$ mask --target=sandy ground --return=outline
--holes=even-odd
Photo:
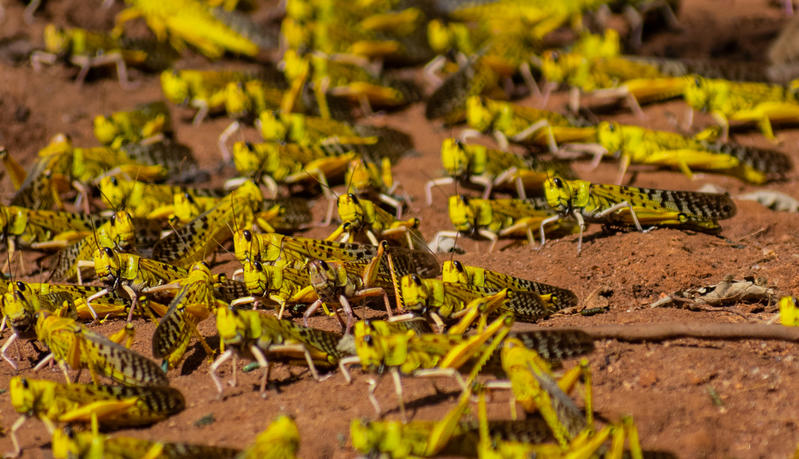
[[[461,261],[572,289],[587,307],[608,306],[607,312],[589,317],[566,313],[541,322],[541,326],[579,326],[597,324],[645,324],[663,322],[718,323],[764,322],[775,316],[776,305],[738,304],[706,312],[648,306],[663,293],[718,283],[727,275],[764,277],[779,293],[798,294],[796,213],[774,212],[754,202],[737,201],[738,214],[723,223],[722,237],[671,230],[603,234],[597,225],[588,230],[581,257],[576,255],[576,235],[549,242],[540,252],[519,244],[499,243],[499,251],[486,256],[488,241],[458,240],[466,253],[455,257]],[[594,378],[595,411],[600,420],[615,421],[625,414],[634,415],[644,448],[671,451],[681,457],[788,457],[799,442],[797,419],[799,401],[794,382],[799,376],[794,344],[756,341],[718,342],[683,339],[659,344],[629,344],[601,340],[589,358]],[[319,384],[304,369],[279,366],[272,373],[275,384],[264,400],[257,394],[257,373],[240,374],[238,387],[228,388],[220,400],[208,375],[208,361],[198,344],[181,367],[169,373],[171,383],[186,395],[187,410],[150,428],[119,432],[143,438],[243,447],[280,412],[295,416],[302,438],[300,454],[304,457],[351,457],[355,454],[349,445],[349,420],[376,417],[366,397],[368,375],[355,371],[352,385],[336,372]],[[13,62],[13,50],[30,43],[40,47],[42,26],[48,21],[92,27],[109,27],[119,4],[110,11],[80,6],[80,1],[49,2],[30,27],[21,22],[21,4],[10,2],[0,34],[0,143],[27,165],[54,134],[67,132],[78,146],[94,145],[90,122],[94,115],[122,109],[162,97],[157,76],[133,72],[138,88],[124,92],[113,78],[97,78],[80,87],[71,82],[77,70],[58,65],[34,72],[28,64]],[[642,51],[654,55],[706,57],[762,62],[765,47],[785,21],[780,10],[764,1],[697,0],[685,3],[680,18],[683,30],[656,35]],[[421,104],[390,115],[375,115],[374,123],[384,123],[412,133],[419,156],[401,161],[395,169],[396,178],[414,199],[412,213],[421,218],[425,237],[451,227],[446,214],[446,198],[452,190],[439,189],[432,207],[423,206],[422,185],[441,169],[439,151],[441,140],[460,131],[425,121]],[[413,419],[438,419],[451,407],[459,391],[450,380],[407,380],[404,393]],[[196,127],[187,122],[192,112],[173,106],[177,138],[191,146],[201,165],[213,171],[218,163],[217,136],[230,121],[218,117]],[[735,195],[756,189],[733,178],[704,173],[691,180],[679,173],[635,167],[635,186],[695,190],[710,182]],[[684,116],[686,106],[681,101],[645,107],[645,119],[625,112],[605,118],[671,130]],[[18,432],[26,457],[48,457],[50,437],[42,423],[30,421]],[[783,129],[776,146],[755,132],[734,136],[742,143],[780,149],[799,164],[799,131]],[[589,171],[587,161],[574,165],[581,177],[598,182],[613,182],[618,165],[610,160]],[[32,373],[38,355],[25,343],[19,372],[27,376],[59,380],[61,374],[47,369]],[[391,382],[383,381],[376,393],[389,418],[399,418]],[[138,321],[136,349],[148,356],[154,324]],[[6,395],[0,396],[0,425],[8,429],[17,417]],[[497,394],[489,405],[493,417],[507,417],[507,394]],[[795,170],[784,181],[766,186],[798,197]],[[0,367],[0,389],[16,373],[4,363]],[[103,333],[115,332],[123,323],[114,322],[93,327]],[[323,316],[312,319],[315,326],[332,329],[337,325]],[[212,319],[199,326],[206,337],[216,335]],[[202,58],[189,57],[180,66],[207,65]],[[217,184],[234,173],[229,168],[212,180]],[[0,452],[12,449],[8,437],[0,439]],[[219,272],[232,272],[236,265],[229,263],[214,268]],[[13,188],[5,177],[1,187],[6,198]],[[211,414],[215,422],[201,426],[197,421]],[[549,107],[559,109],[563,98],[554,98]],[[253,128],[240,135],[257,140]],[[331,228],[311,231],[316,237],[326,234]],[[319,202],[315,210],[318,215],[326,202]],[[698,127],[709,122],[700,117]],[[227,365],[221,375],[230,376]]]

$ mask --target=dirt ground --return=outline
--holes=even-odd
[[[498,252],[487,254],[488,242],[460,239],[466,254],[455,256],[464,262],[572,289],[586,307],[608,306],[607,312],[598,315],[560,314],[536,325],[546,327],[673,322],[706,323],[764,323],[775,316],[776,305],[738,304],[709,311],[649,307],[663,293],[718,283],[727,275],[764,277],[780,294],[799,294],[797,261],[799,214],[773,211],[751,201],[736,200],[738,215],[722,223],[721,237],[666,229],[640,233],[602,234],[596,225],[588,229],[581,257],[576,254],[577,235],[550,241],[541,251],[501,241]],[[795,344],[756,341],[716,342],[682,339],[658,344],[631,344],[600,340],[589,358],[594,378],[594,407],[599,420],[615,421],[625,414],[634,415],[644,449],[671,451],[681,457],[789,457],[799,443],[799,395],[793,382],[799,378]],[[240,374],[238,387],[227,387],[220,400],[208,374],[209,362],[197,344],[181,367],[169,373],[171,384],[184,392],[187,410],[152,427],[118,432],[143,438],[244,447],[280,412],[294,416],[300,429],[302,457],[354,457],[348,440],[351,419],[376,417],[366,396],[368,375],[356,370],[352,385],[336,372],[319,384],[303,369],[278,365],[272,374],[275,384],[264,399],[258,395],[256,372]],[[22,3],[9,0],[0,33],[0,143],[27,166],[53,135],[67,132],[78,146],[95,146],[91,126],[94,115],[124,109],[162,97],[157,75],[132,72],[139,87],[125,92],[113,78],[95,78],[80,87],[71,82],[77,71],[58,64],[36,72],[26,62],[15,62],[15,56],[30,46],[41,46],[41,31],[47,22],[109,29],[120,4],[103,11],[97,2],[48,2],[30,27],[22,21]],[[763,62],[766,46],[786,20],[780,9],[764,0],[696,0],[684,2],[679,17],[682,30],[660,33],[646,42],[642,53],[674,57],[715,57],[733,61]],[[400,161],[394,175],[414,200],[411,213],[422,219],[422,231],[429,240],[437,230],[451,229],[445,201],[452,189],[438,189],[432,207],[424,206],[423,184],[441,169],[439,151],[442,139],[460,132],[424,120],[424,105],[417,104],[397,113],[373,116],[373,123],[393,126],[412,134],[419,156]],[[188,110],[172,106],[178,139],[192,147],[202,166],[214,171],[219,161],[217,137],[230,121],[219,117],[192,127]],[[459,392],[451,380],[406,380],[404,387],[412,419],[439,419],[452,405]],[[696,190],[706,184],[715,184],[735,195],[759,189],[727,176],[703,174],[690,179],[680,173],[633,166],[636,186]],[[606,118],[672,130],[684,119],[686,106],[679,101],[645,107],[645,119],[623,111]],[[780,149],[799,165],[799,130],[780,129],[776,146],[757,133],[735,134],[735,140],[747,144]],[[48,457],[50,436],[42,423],[30,420],[18,431],[25,457]],[[608,160],[592,171],[585,160],[574,165],[582,179],[610,183],[615,180],[618,164]],[[22,346],[21,375],[59,380],[61,373],[48,369],[32,372],[38,356],[29,343]],[[389,419],[400,417],[390,380],[381,383],[376,394]],[[150,339],[155,324],[137,321],[135,350],[150,356]],[[764,186],[799,198],[796,185],[799,172],[793,170],[784,181]],[[0,395],[0,426],[8,429],[17,417],[6,395]],[[488,406],[493,417],[507,417],[507,394],[496,394]],[[0,389],[4,390],[15,372],[4,362],[0,366]],[[92,326],[106,335],[123,327],[121,321]],[[183,58],[179,67],[210,66],[201,57]],[[338,326],[326,317],[316,317],[312,325],[333,330]],[[199,326],[205,336],[215,336],[213,319]],[[216,185],[234,174],[229,167],[212,180]],[[4,200],[13,192],[9,179],[1,179]],[[218,272],[232,272],[237,266],[230,262],[214,268]],[[11,441],[0,437],[0,452],[11,450]],[[240,136],[256,140],[258,135],[251,127]],[[564,99],[556,96],[549,107],[558,110]],[[308,235],[323,236],[333,228],[309,231]],[[319,201],[314,211],[319,215],[326,203]],[[700,117],[698,127],[709,125],[709,119]],[[230,377],[229,365],[220,374]]]

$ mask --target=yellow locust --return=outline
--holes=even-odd
[[[623,227],[634,227],[640,231],[644,231],[643,225],[663,226],[710,232],[718,231],[720,227],[717,221],[733,217],[736,212],[736,207],[729,195],[723,194],[639,188],[615,185],[595,184],[582,180],[567,180],[556,176],[546,180],[545,189],[547,202],[558,214],[542,221],[540,227],[542,246],[545,241],[544,226],[572,215],[579,223],[578,255],[581,250],[583,230],[586,222],[594,222]]]
[[[778,151],[730,143],[725,143],[697,138],[689,138],[676,133],[646,129],[638,126],[624,125],[614,122],[601,122],[597,128],[597,141],[607,153],[621,155],[621,162],[618,183],[622,182],[629,164],[650,164],[679,169],[691,178],[693,170],[703,170],[735,176],[750,183],[761,184],[772,178],[780,178],[792,168],[791,160],[784,154]]]
[[[513,237],[526,237],[530,248],[534,247],[533,230],[540,226],[542,222],[550,218],[555,214],[546,204],[542,198],[517,199],[513,198],[501,199],[471,199],[463,195],[454,195],[449,198],[449,217],[457,231],[439,231],[435,236],[433,242],[433,250],[439,251],[442,238],[456,238],[462,234],[473,236],[481,236],[491,241],[488,252],[492,252],[499,238]],[[563,234],[568,234],[575,230],[574,226],[567,223],[547,228],[551,232]]]
[[[40,312],[36,324],[36,336],[49,348],[52,357],[60,366],[68,382],[72,382],[67,372],[67,367],[74,369],[88,368],[92,376],[92,380],[96,382],[98,373],[126,385],[162,386],[169,384],[166,375],[154,362],[90,330],[72,319]],[[46,358],[37,365],[36,370],[50,359]]]
[[[203,337],[196,328],[198,323],[204,320],[214,312],[217,307],[224,307],[228,305],[223,301],[216,299],[213,284],[214,280],[209,268],[203,261],[193,264],[186,279],[178,281],[180,288],[170,304],[166,313],[161,319],[153,334],[152,343],[153,357],[164,359],[167,367],[172,368],[176,367],[184,356],[192,336],[197,336],[208,354],[212,356],[213,352],[208,346]]]
[[[30,379],[16,376],[9,382],[9,391],[13,408],[22,415],[12,426],[10,436],[17,452],[21,451],[15,434],[28,418],[34,416],[42,420],[51,433],[55,430],[54,423],[89,423],[93,418],[105,428],[113,427],[118,428],[144,426],[155,423],[183,410],[185,406],[184,396],[178,390],[167,386],[159,387],[138,387],[83,384],[64,384],[46,380]]]
[[[270,315],[250,310],[239,310],[219,307],[216,314],[218,331],[221,339],[227,349],[211,366],[209,372],[220,394],[223,388],[216,374],[219,367],[230,358],[234,357],[233,379],[235,383],[237,373],[235,357],[241,355],[253,358],[259,363],[263,373],[260,392],[264,395],[270,366],[269,359],[292,362],[298,362],[307,365],[314,378],[318,380],[317,365],[326,368],[335,367],[342,356],[336,347],[342,335],[336,333],[302,327],[287,320],[282,320]]]

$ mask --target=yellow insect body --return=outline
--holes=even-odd
[[[302,270],[294,267],[281,265],[264,265],[260,262],[246,259],[242,262],[244,281],[249,292],[254,298],[248,298],[247,301],[256,301],[260,298],[266,298],[277,303],[280,307],[278,314],[281,318],[287,306],[295,304],[311,304],[318,298],[308,282],[308,278]],[[242,304],[245,299],[241,299],[236,304]]]
[[[453,282],[487,288],[497,292],[505,288],[514,290],[529,291],[537,293],[543,301],[553,304],[558,309],[576,306],[578,302],[578,298],[572,291],[540,282],[532,281],[501,273],[476,266],[463,265],[458,260],[444,262],[442,268],[442,281],[447,282]]]
[[[121,436],[109,436],[98,432],[95,427],[90,431],[77,432],[57,430],[53,432],[52,444],[53,456],[58,459],[85,458],[89,459],[110,458],[153,458],[176,459],[188,457],[219,458],[234,458],[240,453],[239,449],[217,446],[188,443],[154,441],[131,437]]]
[[[241,262],[245,260],[257,260],[264,264],[287,265],[302,269],[309,260],[318,259],[327,261],[356,262],[366,263],[377,255],[378,247],[370,244],[347,243],[294,236],[287,236],[276,233],[259,234],[246,230],[240,230],[234,236],[235,257]],[[394,269],[398,276],[413,273],[428,276],[437,275],[440,270],[437,258],[429,250],[409,250],[401,247],[389,246],[386,251],[390,254]],[[391,270],[386,256],[380,264],[380,273],[389,276]]]
[[[555,213],[545,205],[540,198],[516,199],[470,199],[463,195],[457,195],[449,197],[449,217],[457,231],[440,231],[435,235],[433,245],[437,251],[443,238],[456,238],[462,234],[474,236],[478,235],[490,240],[489,252],[491,252],[500,238],[511,238],[526,237],[531,249],[535,242],[533,235],[534,229],[540,226],[542,222],[552,217]],[[566,224],[548,228],[548,230],[557,233],[569,233],[575,230],[573,225]]]
[[[215,311],[217,307],[225,307],[227,303],[216,299],[213,286],[214,279],[207,265],[203,261],[194,264],[190,270],[187,278],[178,282],[181,286],[158,325],[153,335],[152,348],[154,357],[164,359],[170,369],[177,366],[183,358],[193,335],[197,336],[208,354],[214,354],[196,328],[198,323],[204,320]]]
[[[269,359],[285,360],[291,363],[302,362],[308,366],[314,378],[319,379],[315,366],[334,367],[342,356],[336,347],[341,337],[339,334],[299,326],[288,320],[282,320],[270,315],[250,310],[239,310],[224,308],[217,308],[217,326],[220,337],[227,349],[211,366],[210,373],[220,395],[223,389],[216,375],[217,368],[230,358],[239,353],[256,360],[262,368],[261,393],[265,391],[269,368]],[[235,381],[236,372],[234,368],[233,376]]]
[[[88,423],[94,419],[105,427],[121,428],[149,425],[164,419],[183,410],[185,406],[184,398],[178,390],[170,387],[137,387],[77,384],[62,384],[47,380],[28,379],[16,376],[9,383],[10,398],[15,410],[23,415],[13,426],[11,433],[12,441],[19,453],[19,447],[16,437],[16,432],[22,425],[27,417],[36,416],[52,431],[55,423]]]
[[[175,229],[172,233],[158,241],[153,248],[153,258],[181,267],[187,267],[196,262],[202,261],[209,255],[215,252],[219,245],[231,238],[235,228],[249,228],[256,222],[255,215],[260,210],[263,203],[263,196],[259,188],[251,180],[246,182],[223,198],[212,208],[182,226]]]
[[[597,129],[597,139],[599,144],[611,154],[621,153],[619,184],[629,164],[654,164],[678,169],[690,177],[693,170],[707,170],[735,176],[752,183],[759,184],[766,182],[770,177],[778,176],[790,170],[792,166],[786,155],[774,150],[762,149],[733,144],[712,142],[693,138],[688,138],[676,133],[651,130],[636,126],[619,124],[615,122],[601,122]]]
[[[160,386],[167,385],[168,381],[163,371],[152,361],[90,330],[72,319],[40,313],[36,325],[36,335],[50,350],[55,360],[61,365],[66,377],[70,380],[66,371],[67,366],[73,369],[89,368],[94,382],[98,373],[125,385],[149,385]]]
[[[551,151],[556,151],[558,143],[586,142],[595,136],[595,130],[591,127],[582,126],[586,122],[576,119],[571,119],[556,112],[475,96],[469,98],[466,103],[467,121],[470,127],[482,132],[492,132],[499,137],[500,144],[504,147],[508,140],[518,143],[548,146]]]
[[[170,114],[165,103],[160,101],[140,105],[130,111],[119,111],[107,116],[99,115],[94,118],[94,135],[102,144],[117,146],[130,142],[135,142],[151,138],[157,135],[171,135],[172,130]]]
[[[187,42],[198,48],[203,54],[213,59],[221,57],[225,50],[249,56],[255,56],[259,50],[258,45],[223,23],[215,16],[207,5],[195,0],[182,0],[167,2],[161,2],[150,0],[127,0],[129,7],[117,16],[117,28],[126,21],[142,15],[151,29],[160,40],[165,40],[168,32],[173,46],[180,50],[182,41]]]
[[[406,220],[399,220],[367,199],[357,197],[351,193],[340,195],[337,200],[338,213],[342,223],[327,239],[334,240],[340,237],[342,242],[352,241],[363,242],[367,241],[374,245],[378,245],[379,240],[390,239],[399,243],[411,249],[418,249],[426,247],[423,236],[418,230],[420,223],[419,219],[413,218]]]
[[[409,311],[431,317],[440,325],[444,322],[450,322],[466,313],[472,301],[491,296],[497,294],[496,290],[479,286],[445,282],[437,279],[424,279],[412,274],[401,277],[400,283],[401,296],[405,307]],[[491,312],[491,316],[503,313],[511,313],[516,320],[534,322],[547,317],[556,311],[559,306],[546,303],[536,292],[528,291],[509,290],[504,295]]]
[[[542,244],[545,240],[544,227],[565,217],[571,215],[577,219],[580,227],[580,235],[578,243],[578,254],[581,250],[582,234],[586,222],[597,222],[625,227],[633,227],[643,232],[643,225],[668,226],[705,231],[716,231],[721,228],[716,221],[733,217],[736,212],[736,206],[728,195],[722,194],[640,188],[615,185],[600,185],[581,180],[566,180],[559,177],[551,177],[545,184],[546,201],[559,214],[542,221],[540,228]]]
[[[722,138],[726,140],[729,123],[757,124],[765,136],[770,139],[775,139],[771,122],[796,122],[799,118],[799,102],[794,88],[774,84],[750,82],[734,82],[721,79],[707,79],[696,75],[690,83],[685,86],[683,95],[685,100],[692,108],[712,113],[724,130]]]

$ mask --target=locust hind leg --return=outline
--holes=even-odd
[[[301,344],[287,344],[285,345],[274,345],[270,347],[270,351],[274,352],[285,351],[301,352],[303,354],[312,376],[316,381],[321,381],[317,370],[309,351],[305,345]]]
[[[342,307],[346,316],[346,324],[344,328],[344,334],[346,335],[350,334],[351,329],[356,320],[355,316],[349,301],[344,295],[340,295],[339,300]]]
[[[131,287],[127,285],[123,285],[122,287],[124,291],[128,294],[131,300],[131,304],[127,320],[128,323],[132,322],[133,314],[139,302],[138,300],[138,296]],[[95,314],[92,310],[93,316],[95,316]]]
[[[434,179],[427,182],[425,186],[425,196],[427,205],[431,206],[433,202],[432,189],[433,187],[453,184],[456,181],[451,177],[439,177],[441,178]]]
[[[262,370],[262,374],[260,388],[260,394],[262,398],[266,398],[266,385],[268,381],[270,370],[270,364],[263,352],[254,344],[250,346],[250,350],[252,354],[255,358]]]
[[[227,145],[229,138],[240,129],[240,125],[239,121],[233,121],[229,126],[225,128],[218,138],[218,146],[224,163],[226,164],[231,163],[232,155]]]
[[[375,411],[377,416],[381,415],[382,410],[374,394],[378,385],[378,381],[372,378],[366,381],[369,385],[367,396]]]
[[[393,382],[394,382],[395,392],[398,399],[401,414],[401,418],[403,423],[407,423],[407,419],[404,401],[403,396],[403,391],[401,381],[401,377],[398,369],[393,367],[391,371]]]
[[[18,370],[18,365],[6,355],[6,352],[11,343],[16,342],[17,334],[15,333],[10,336],[6,342],[0,350],[0,355],[4,360],[10,364],[15,371]]]
[[[17,437],[16,433],[22,426],[27,419],[27,416],[23,415],[18,418],[14,423],[10,429],[9,434],[14,448],[14,452],[4,454],[8,457],[18,457],[22,451]]]
[[[222,364],[233,356],[234,351],[231,349],[224,353],[219,356],[209,368],[209,373],[217,389],[220,398],[224,389],[216,373],[218,369]],[[235,369],[234,372],[235,375]]]
[[[384,304],[389,318],[393,317],[393,313],[391,309],[391,306],[389,301],[387,292],[381,287],[374,287],[372,288],[368,288],[357,291],[354,296],[360,299],[363,299],[371,297],[375,297],[382,296]]]

